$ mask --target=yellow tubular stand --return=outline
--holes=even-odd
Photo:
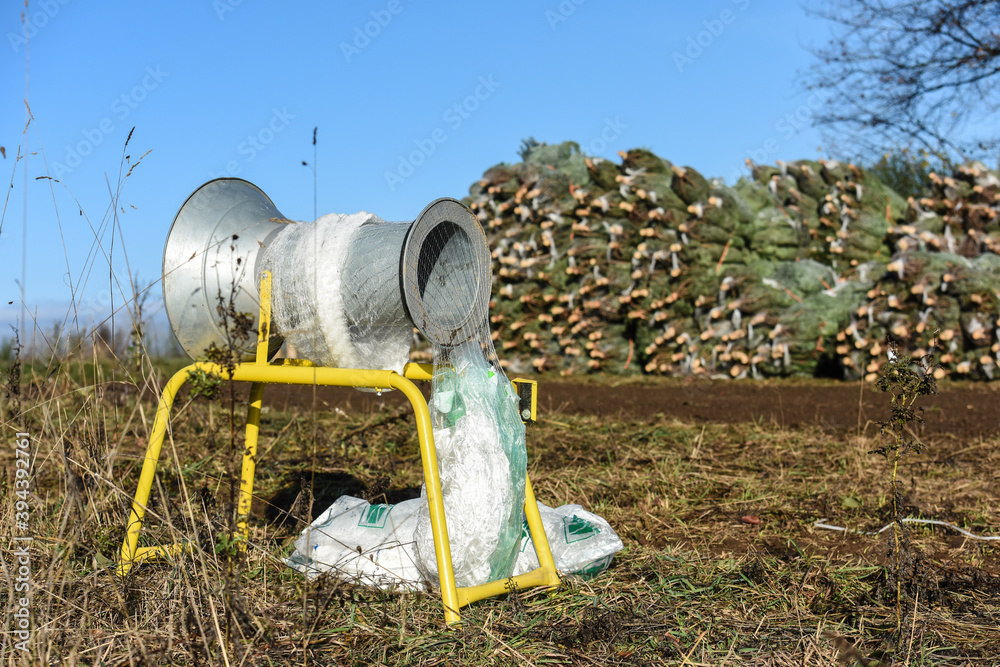
[[[397,389],[409,400],[414,410],[440,583],[445,622],[450,625],[461,622],[459,608],[473,602],[507,592],[513,587],[520,589],[542,586],[553,588],[560,584],[530,482],[526,479],[525,515],[540,566],[530,573],[471,587],[456,587],[430,415],[426,401],[412,380],[431,380],[432,366],[424,364],[406,364],[403,376],[393,371],[320,367],[298,360],[268,361],[271,307],[270,273],[263,272],[260,287],[261,305],[255,362],[237,364],[232,373],[217,364],[198,362],[181,369],[168,381],[161,395],[121,550],[118,573],[125,577],[134,565],[148,559],[177,557],[185,550],[186,544],[139,547],[138,542],[174,399],[177,393],[193,372],[199,371],[231,381],[251,383],[237,516],[237,538],[239,547],[245,551],[249,535],[249,518],[257,458],[257,446],[264,385],[276,384],[361,387],[379,389]]]

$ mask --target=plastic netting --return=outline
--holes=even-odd
[[[458,585],[472,585],[510,576],[520,542],[525,492],[526,461],[525,430],[518,412],[518,400],[512,386],[497,364],[489,362],[490,352],[483,349],[482,336],[454,348],[438,348],[436,352],[431,411],[450,540],[462,547],[453,551],[453,565]],[[429,579],[436,579],[438,574],[429,514],[424,512],[419,516],[415,534],[421,569]]]
[[[259,269],[272,273],[272,318],[276,329],[299,355],[321,365],[332,367],[390,369],[401,373],[409,355],[412,327],[399,308],[390,310],[384,306],[385,295],[394,285],[398,295],[398,264],[394,267],[387,262],[368,262],[369,270],[365,275],[355,269],[359,258],[350,256],[352,252],[372,261],[387,254],[384,247],[357,248],[355,241],[367,229],[378,228],[387,237],[398,237],[406,231],[403,223],[388,223],[374,215],[362,212],[350,215],[329,214],[312,223],[288,224],[270,239],[261,257]]]
[[[267,241],[257,269],[271,271],[274,328],[302,357],[329,367],[387,369],[403,372],[417,330],[432,345],[434,368],[430,409],[456,581],[462,587],[511,576],[521,539],[526,475],[525,431],[518,409],[518,398],[499,363],[490,334],[488,314],[491,289],[491,260],[482,227],[470,211],[452,200],[440,200],[429,206],[414,223],[393,223],[364,212],[351,215],[327,215],[310,224],[294,223],[280,229]],[[438,578],[428,507],[425,502],[412,530],[420,570],[427,578]],[[408,536],[395,534],[394,539],[405,542]]]

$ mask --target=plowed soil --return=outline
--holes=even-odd
[[[538,418],[557,419],[559,414],[593,415],[611,418],[641,419],[659,414],[687,422],[756,422],[790,428],[817,426],[836,432],[859,431],[873,435],[878,426],[873,423],[888,416],[889,397],[870,384],[814,381],[733,381],[693,380],[635,381],[576,382],[539,377]],[[950,384],[939,385],[939,394],[921,398],[917,405],[924,406],[924,434],[946,433],[956,437],[979,437],[1000,433],[1000,383]],[[265,403],[279,409],[293,407],[371,411],[383,406],[401,407],[406,400],[396,391],[379,395],[343,388],[272,386],[266,390]]]

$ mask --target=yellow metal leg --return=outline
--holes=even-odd
[[[460,608],[470,602],[506,592],[511,581],[519,588],[539,586],[556,587],[559,581],[530,483],[526,478],[525,515],[540,564],[538,569],[524,575],[479,586],[458,588],[456,584],[430,415],[425,398],[410,379],[426,379],[430,369],[413,364],[407,365],[405,377],[390,371],[335,369],[294,364],[262,364],[258,354],[258,363],[239,364],[230,372],[215,364],[195,363],[176,373],[167,384],[162,393],[122,546],[118,570],[121,575],[127,574],[135,563],[147,558],[176,556],[183,550],[183,545],[138,548],[138,541],[174,398],[192,371],[197,370],[234,381],[251,382],[251,387],[238,509],[238,531],[241,548],[245,549],[248,536],[248,520],[252,499],[264,383],[394,388],[400,390],[412,404],[415,415],[446,623],[450,625],[461,623]]]
[[[534,495],[530,480],[526,477],[526,492],[525,513],[530,532],[543,579],[542,585],[552,588],[559,586],[560,581],[551,552],[550,547],[538,509],[538,504]]]
[[[240,364],[229,371],[216,364],[195,363],[177,372],[168,382],[161,395],[122,546],[118,572],[124,577],[134,564],[148,558],[177,556],[185,549],[183,544],[138,548],[138,541],[174,399],[191,372],[197,370],[233,381],[251,382],[237,518],[238,544],[245,551],[248,540],[248,519],[252,502],[260,419],[264,384],[269,383],[327,386],[346,386],[399,389],[408,399],[413,407],[415,415],[446,623],[450,625],[461,623],[460,608],[472,601],[504,593],[512,580],[517,587],[558,586],[559,580],[529,480],[526,479],[525,514],[540,565],[535,571],[514,578],[473,587],[456,588],[451,551],[429,410],[425,399],[411,380],[431,380],[433,368],[425,364],[407,364],[402,376],[391,371],[339,369],[316,367],[299,360],[268,364],[270,346],[271,274],[262,271],[259,289],[261,303],[255,363]],[[535,402],[531,406],[531,419],[534,420]]]
[[[511,586],[520,589],[539,587],[556,588],[560,582],[551,554],[548,542],[529,480],[526,477],[526,492],[525,513],[533,543],[540,565],[537,569],[524,574],[475,586],[457,588],[460,607],[474,602],[509,592]]]
[[[252,502],[261,409],[265,383],[255,382],[251,384],[247,417],[246,434],[241,476],[240,494],[237,515],[237,533],[239,549],[245,553],[249,536],[248,520]]]
[[[170,547],[150,547],[138,550],[138,539],[160,455],[173,402],[176,394],[188,378],[195,365],[191,365],[180,370],[170,379],[162,392],[154,421],[153,430],[151,434],[132,507],[125,537],[123,541],[118,569],[119,574],[123,576],[129,572],[133,564],[139,560],[157,555],[160,551],[170,551]]]
[[[460,623],[460,603],[454,573],[437,461],[429,412],[425,399],[414,384],[402,376],[394,375],[390,377],[391,386],[400,390],[410,401],[414,409],[429,509],[444,610],[445,622],[449,625]]]

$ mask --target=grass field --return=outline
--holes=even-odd
[[[323,578],[308,582],[280,561],[307,522],[343,493],[391,503],[418,495],[421,475],[413,416],[394,407],[355,414],[330,405],[264,411],[249,553],[244,558],[230,543],[244,408],[237,398],[234,421],[225,384],[215,400],[180,394],[143,537],[146,543],[187,540],[194,548],[176,559],[140,565],[123,581],[113,572],[156,403],[152,390],[162,372],[135,373],[106,364],[24,367],[20,383],[6,385],[1,512],[10,537],[31,533],[32,633],[23,653],[8,633],[3,664],[130,665],[476,665],[519,664],[642,665],[1000,665],[1000,552],[998,543],[968,539],[950,528],[910,524],[904,565],[894,569],[887,538],[817,528],[815,522],[869,531],[890,523],[889,473],[884,459],[869,452],[881,444],[874,424],[844,435],[807,427],[792,430],[761,422],[725,425],[684,423],[657,416],[626,420],[544,413],[528,433],[529,472],[539,499],[549,505],[578,503],[609,520],[626,544],[608,571],[592,579],[565,577],[558,591],[519,591],[465,608],[461,629],[445,629],[437,594],[388,594]],[[980,535],[1000,534],[1000,440],[936,436],[901,462],[904,515],[943,520]],[[33,467],[27,532],[17,530],[17,432],[29,432]],[[6,546],[3,597],[7,629],[16,627],[16,542]]]

